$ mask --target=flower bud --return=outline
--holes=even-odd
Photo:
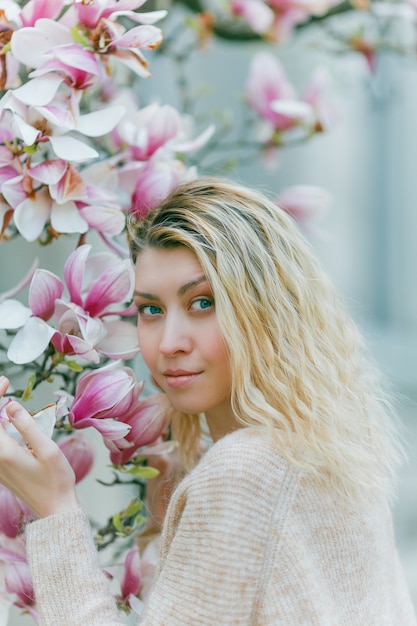
[[[58,445],[68,460],[75,474],[76,482],[80,482],[91,470],[94,462],[94,456],[93,449],[83,436],[79,434],[73,434],[58,442]]]

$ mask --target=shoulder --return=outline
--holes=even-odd
[[[253,428],[242,428],[228,435],[217,442],[207,451],[197,466],[189,476],[190,484],[198,484],[198,488],[216,484],[221,485],[223,492],[229,489],[238,492],[243,490],[247,494],[256,493],[259,498],[262,492],[271,494],[281,490],[284,484],[298,484],[302,473],[300,469],[291,463],[280,454],[279,447],[263,429]]]

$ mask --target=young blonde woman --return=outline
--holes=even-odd
[[[142,222],[130,224],[130,246],[136,269],[135,299],[138,307],[138,334],[143,358],[156,384],[166,393],[176,410],[173,428],[188,473],[172,495],[163,527],[159,567],[141,624],[150,626],[409,626],[417,624],[396,551],[389,504],[399,452],[396,435],[377,377],[364,356],[361,337],[290,217],[259,193],[227,181],[204,178],[181,186]],[[16,403],[9,404],[9,415],[32,449],[19,448],[0,430],[0,481],[22,498],[41,518],[26,527],[28,552],[42,625],[104,626],[122,624],[99,566],[86,516],[77,500],[72,473],[56,445],[39,432],[29,414]],[[205,414],[214,444],[197,463],[201,413]],[[6,391],[7,379],[1,379],[0,392]]]

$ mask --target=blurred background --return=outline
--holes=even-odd
[[[275,168],[260,154],[248,158],[236,148],[226,175],[278,196],[282,189],[295,185],[319,186],[329,193],[327,206],[307,227],[306,234],[366,337],[372,355],[388,378],[395,394],[408,457],[400,475],[398,499],[394,511],[395,527],[400,554],[414,601],[417,607],[417,175],[417,61],[387,52],[380,55],[372,73],[363,55],[330,55],[322,46],[322,30],[312,28],[274,51],[297,89],[303,90],[314,67],[321,66],[328,72],[329,84],[325,94],[338,114],[332,127],[309,140],[279,150]],[[193,53],[181,69],[167,56],[154,54],[151,62],[152,78],[141,86],[141,103],[145,104],[155,99],[181,108],[185,91],[201,124],[210,123],[221,124],[228,119],[234,124],[239,140],[246,130],[241,100],[250,62],[257,50],[263,49],[263,42],[235,43],[215,39]],[[74,240],[68,239],[44,248],[17,239],[0,245],[0,293],[14,285],[27,270],[35,256],[39,257],[41,267],[49,267],[60,276],[67,256],[74,246]],[[109,506],[107,493],[95,490],[95,501],[90,500],[90,485],[102,470],[97,468],[79,490],[94,517],[114,512],[114,502]],[[13,612],[10,625],[28,624],[32,621]],[[216,158],[209,164],[213,172],[216,168]],[[218,162],[224,160],[224,154],[218,153]],[[204,162],[197,166],[204,173]]]

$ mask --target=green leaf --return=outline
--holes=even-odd
[[[68,367],[70,369],[75,372],[79,373],[83,371],[83,366],[81,365],[75,361],[65,361],[65,363]]]
[[[121,516],[120,513],[115,513],[112,519],[112,522],[114,526],[120,533],[125,534],[124,531],[123,525],[121,520]]]
[[[147,519],[145,516],[141,515],[137,515],[135,519],[133,524],[133,528],[136,528],[143,524],[146,520]]]
[[[143,502],[140,500],[132,500],[129,504],[127,508],[123,511],[122,516],[123,517],[131,517],[137,513],[141,510],[143,506]]]
[[[138,467],[134,467],[128,470],[127,469],[127,473],[135,477],[149,479],[154,478],[159,475],[160,472],[156,468],[139,466]]]
[[[28,382],[23,392],[22,397],[23,400],[26,400],[30,398],[32,391],[36,381],[36,377],[34,374],[29,377]]]

